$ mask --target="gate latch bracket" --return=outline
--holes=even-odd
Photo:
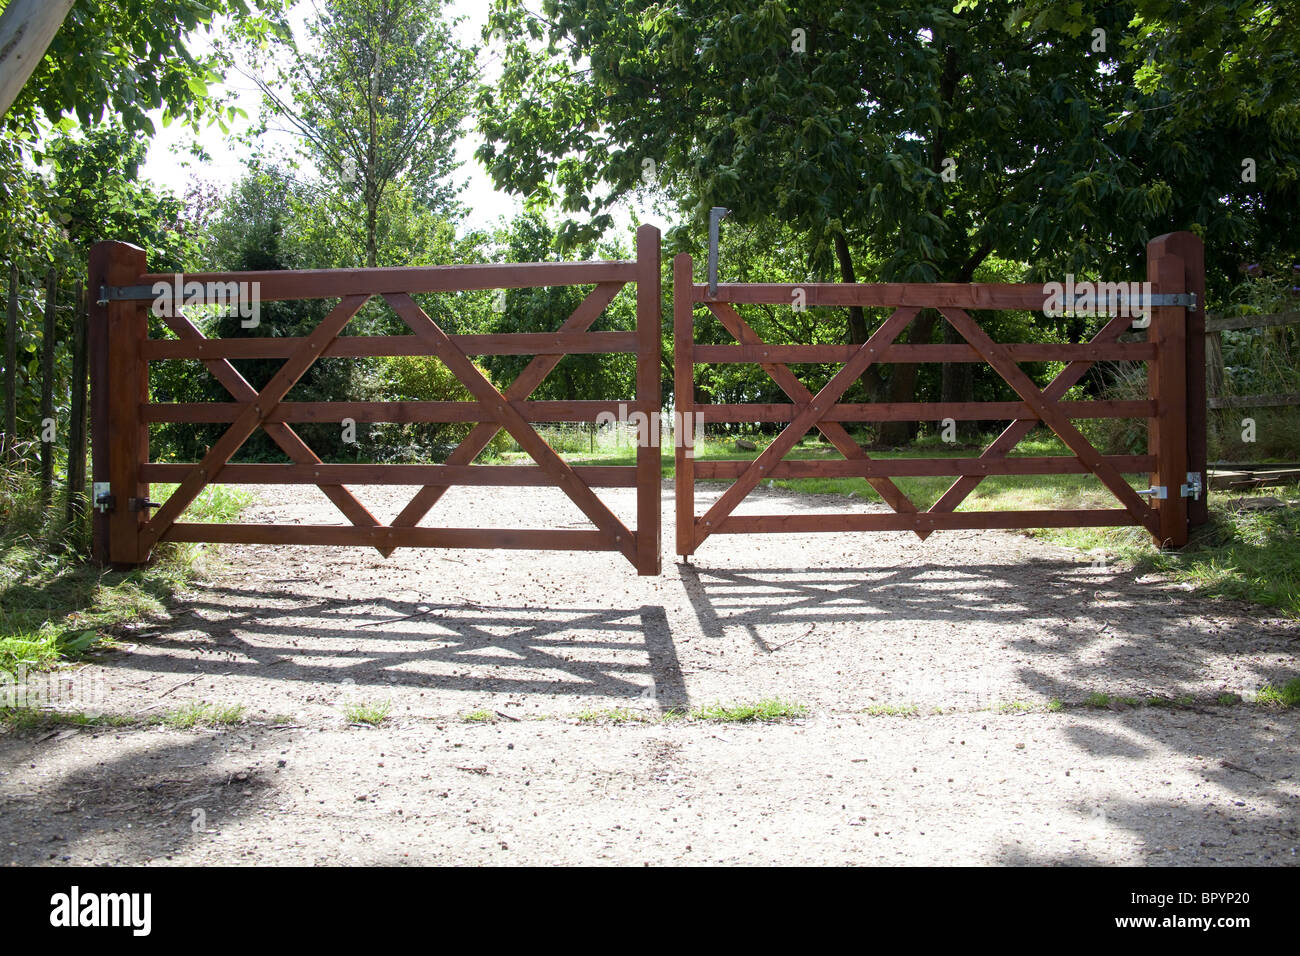
[[[1168,490],[1167,486],[1153,486],[1145,490],[1140,490],[1136,493],[1143,496],[1149,496],[1155,499],[1163,500],[1168,498]]]
[[[1181,496],[1185,498],[1189,497],[1195,500],[1199,500],[1203,490],[1202,480],[1200,473],[1189,472],[1187,475],[1187,483],[1182,485],[1180,489]]]
[[[132,497],[128,499],[128,505],[129,511],[134,512],[148,511],[148,509],[161,507],[161,503],[155,502],[151,500]]]
[[[110,482],[94,482],[92,486],[92,499],[94,509],[103,515],[115,509],[115,498],[110,492]]]

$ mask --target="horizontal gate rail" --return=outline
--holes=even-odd
[[[707,284],[694,282],[691,256],[679,255],[674,262],[675,398],[677,415],[708,423],[774,422],[786,424],[771,444],[752,460],[695,461],[693,449],[680,442],[676,450],[677,552],[689,556],[712,534],[893,530],[913,532],[923,539],[936,530],[1131,525],[1144,526],[1162,546],[1181,546],[1204,509],[1203,498],[1189,514],[1188,489],[1204,486],[1203,399],[1188,384],[1202,361],[1186,347],[1186,326],[1194,324],[1204,297],[1200,241],[1187,232],[1153,239],[1148,248],[1148,282],[1141,296],[1124,304],[1149,314],[1147,341],[1118,341],[1135,324],[1131,315],[1117,314],[1087,343],[997,343],[969,316],[967,309],[1042,311],[1053,298],[1043,284],[864,284],[849,283],[719,284],[712,294]],[[843,392],[872,364],[974,362],[989,365],[1016,394],[1016,401],[972,402],[843,403]],[[976,457],[874,460],[844,431],[843,422],[1006,420],[1005,429]],[[792,305],[885,307],[894,312],[864,344],[797,345],[765,343],[736,311],[739,304]],[[1025,511],[956,511],[987,475],[1091,474],[1097,477],[1123,508]],[[859,477],[868,481],[895,513],[788,515],[735,514],[738,504],[764,479]],[[694,388],[695,365],[757,363],[789,399],[788,403],[699,403]],[[1098,361],[1146,362],[1150,371],[1147,399],[1066,401],[1064,397]],[[1148,455],[1103,455],[1079,432],[1072,419],[1136,418],[1148,421]],[[955,344],[901,343],[894,341],[920,309],[935,309],[963,341]],[[954,477],[953,483],[930,508],[922,512],[890,479],[907,476]],[[1014,448],[1039,424],[1049,428],[1073,455],[1012,456]],[[784,457],[814,427],[842,454],[842,460],[789,460]],[[703,304],[737,342],[729,345],[696,344],[694,309]],[[802,385],[789,366],[838,363],[842,367],[815,396]],[[701,479],[732,482],[702,515],[696,514],[694,482]],[[1037,386],[1018,362],[1060,362],[1066,365],[1045,388]],[[1150,473],[1152,501],[1132,489],[1124,473]],[[1096,311],[1121,311],[1107,298]]]
[[[388,556],[397,547],[503,548],[619,551],[643,574],[660,573],[660,472],[658,431],[651,428],[638,445],[635,466],[569,466],[532,427],[537,422],[594,422],[604,416],[660,413],[660,233],[652,226],[639,228],[635,260],[613,262],[496,264],[410,268],[154,275],[145,272],[143,251],[123,243],[99,243],[91,251],[90,282],[100,292],[91,313],[97,515],[95,532],[96,556],[105,563],[128,566],[146,561],[158,541],[369,546]],[[284,402],[284,398],[317,359],[370,356],[431,356],[443,363],[474,398],[472,402]],[[412,293],[565,286],[593,286],[573,313],[553,332],[448,335],[411,297]],[[324,463],[292,429],[293,423],[356,422],[468,422],[476,425],[442,464]],[[558,487],[592,521],[592,530],[417,527],[447,489],[453,487]],[[153,309],[176,339],[149,339],[147,314],[162,296],[181,306],[229,302],[233,288],[254,288],[258,301],[323,298],[340,300],[309,336],[208,339],[180,308]],[[179,520],[194,498],[209,484],[313,484],[322,489],[351,525],[213,524]],[[634,353],[637,361],[636,395],[633,400],[533,401],[529,397],[566,354]],[[150,403],[149,363],[197,358],[230,394],[231,402]],[[148,425],[159,422],[224,424],[227,430],[198,462],[150,462]],[[346,485],[412,485],[419,489],[389,526],[379,522]],[[410,334],[373,336],[343,334],[366,301],[383,299],[410,328]],[[635,331],[596,332],[589,329],[622,288],[637,285],[637,323]],[[532,355],[520,376],[500,392],[469,359],[470,355]],[[502,428],[534,459],[529,467],[472,464]],[[230,459],[260,427],[291,460],[291,464],[231,463]],[[637,525],[630,529],[591,489],[595,487],[637,489]],[[245,359],[283,359],[283,366],[259,392],[230,362]],[[176,491],[159,507],[149,500],[150,483],[177,483]]]

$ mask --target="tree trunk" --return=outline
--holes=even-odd
[[[857,281],[851,255],[844,233],[837,233],[834,237],[834,247],[840,271],[840,281],[846,283],[853,283]],[[859,306],[850,306],[849,311],[848,332],[849,344],[861,344],[867,341],[869,333],[863,308]],[[878,401],[884,390],[884,383],[877,365],[872,365],[866,370],[860,380],[865,388],[869,401]]]
[[[377,267],[377,199],[367,194],[366,201],[366,266],[372,268]]]

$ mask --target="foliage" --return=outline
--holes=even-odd
[[[165,123],[178,118],[197,129],[202,121],[216,122],[223,129],[239,112],[211,90],[223,76],[222,34],[233,30],[258,40],[272,34],[282,0],[76,0],[40,63],[1,122],[8,135],[35,139],[43,122],[62,125],[65,131],[72,116],[84,126],[98,125],[106,116],[116,117],[129,132],[153,134],[156,128],[147,113],[163,108]],[[202,32],[211,50],[196,53],[194,37]],[[236,18],[222,29],[226,17]]]
[[[467,108],[470,83],[474,76],[474,50],[459,47],[443,17],[441,0],[326,0],[307,28],[309,42],[300,47],[290,35],[260,51],[275,71],[271,78],[255,76],[269,114],[284,120],[301,136],[305,152],[321,175],[339,187],[321,192],[365,235],[365,265],[379,264],[380,207],[391,189],[406,183],[425,206],[443,212],[452,207],[456,191],[448,180],[455,167],[454,146]]]

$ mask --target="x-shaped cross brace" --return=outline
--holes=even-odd
[[[799,411],[773,442],[758,455],[732,484],[695,523],[697,543],[713,532],[777,463],[815,426],[830,438],[821,419],[846,391],[896,338],[918,312],[918,308],[898,308],[849,359],[816,395],[810,395],[801,384],[790,397],[809,395],[799,405]],[[748,328],[732,309],[726,318],[715,309],[721,321],[730,326],[734,336]],[[837,431],[856,451],[855,457],[866,458],[865,454],[840,426],[834,424],[830,432]],[[907,510],[915,512],[915,506],[891,483],[886,483],[907,505]],[[781,379],[786,378],[778,372],[773,378],[784,388]],[[786,369],[789,379],[795,379]],[[755,335],[750,328],[748,335]]]

